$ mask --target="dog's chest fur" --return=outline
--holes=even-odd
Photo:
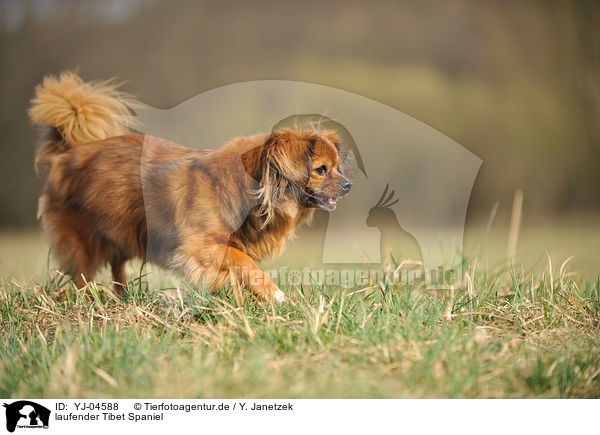
[[[259,260],[272,257],[278,255],[283,249],[287,241],[294,235],[295,229],[305,223],[309,222],[314,213],[314,209],[301,208],[294,204],[282,207],[277,210],[272,221],[263,227],[263,217],[259,215],[256,209],[251,210],[243,225],[233,234],[231,239],[234,246],[238,244],[242,246],[244,251],[255,260]]]

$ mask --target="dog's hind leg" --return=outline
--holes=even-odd
[[[127,259],[120,255],[115,255],[110,263],[113,278],[113,282],[114,290],[119,294],[123,293],[127,286],[127,281],[125,271],[125,264]]]
[[[72,213],[45,209],[41,217],[42,222],[50,242],[52,253],[62,270],[69,273],[78,288],[85,286],[85,281],[93,279],[96,272],[102,261],[100,248],[99,244],[77,215]]]

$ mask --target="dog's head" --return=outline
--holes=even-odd
[[[294,130],[279,130],[271,133],[263,144],[242,156],[245,167],[252,176],[260,182],[259,194],[262,199],[262,211],[269,221],[272,217],[275,209],[286,201],[294,201],[301,207],[334,210],[338,200],[349,192],[352,182],[344,176],[339,153],[340,141],[337,135],[331,130],[300,131]]]

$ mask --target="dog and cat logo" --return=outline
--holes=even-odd
[[[215,150],[237,136],[251,136],[259,132],[284,129],[326,129],[335,131],[341,140],[340,161],[348,177],[353,183],[351,193],[339,203],[335,212],[317,210],[310,226],[301,229],[302,233],[290,244],[278,261],[291,267],[327,270],[348,265],[374,264],[383,269],[386,265],[399,263],[399,259],[410,259],[422,263],[427,271],[456,270],[456,278],[449,284],[458,285],[462,276],[462,246],[465,220],[470,197],[482,160],[461,145],[427,125],[385,104],[339,89],[309,83],[277,80],[260,80],[232,84],[204,92],[168,109],[153,108],[140,101],[128,101],[133,113],[119,118],[123,123],[150,137],[161,137],[197,150]],[[161,186],[149,178],[142,182],[143,196],[162,198]],[[158,200],[155,206],[146,203],[147,220],[159,219],[167,208]],[[148,243],[147,252],[160,252],[161,243]],[[148,235],[148,240],[162,240],[162,234]],[[164,228],[160,224],[147,227]]]
[[[45,407],[32,401],[22,400],[8,404],[4,403],[6,418],[6,430],[11,433],[15,431],[15,429],[36,429],[40,428],[47,429],[49,426],[49,422],[51,411]]]

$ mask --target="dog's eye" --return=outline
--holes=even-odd
[[[320,175],[324,175],[327,171],[327,167],[324,165],[319,167],[315,169],[314,168],[314,173],[315,172]]]

